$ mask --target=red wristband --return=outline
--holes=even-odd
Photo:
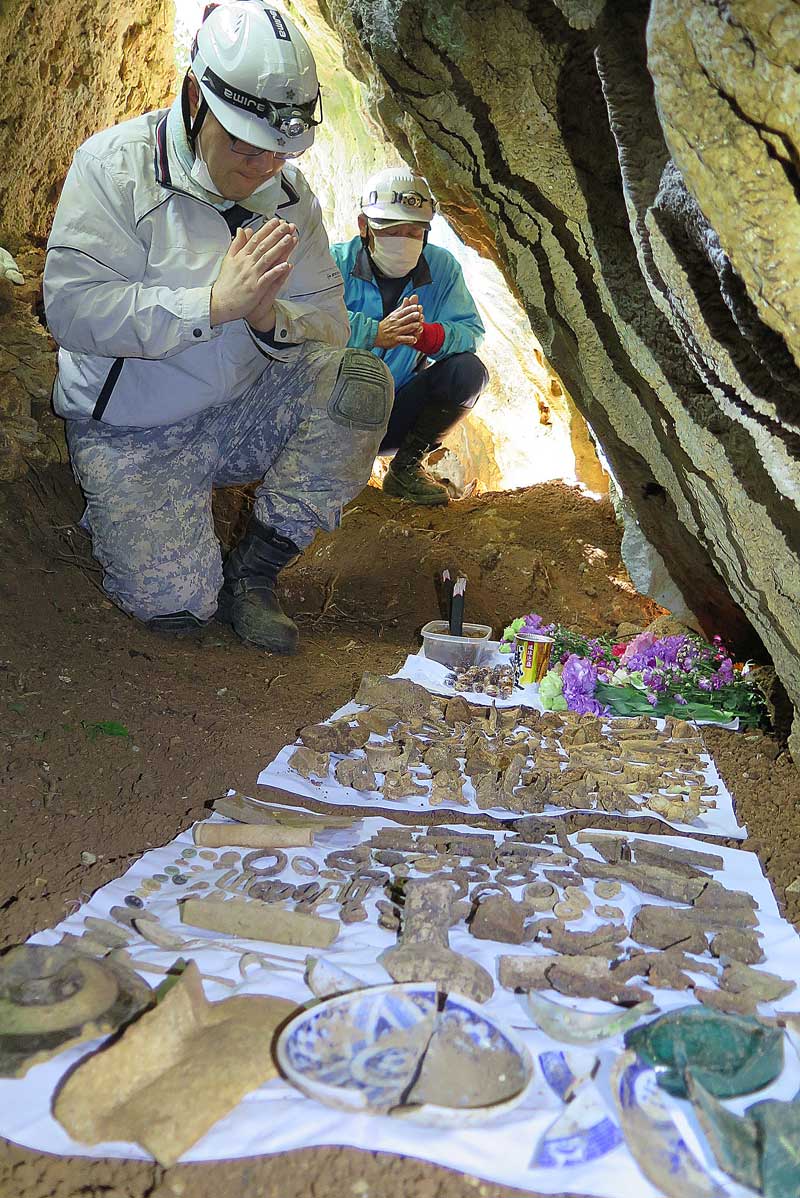
[[[439,323],[423,323],[421,333],[414,345],[415,349],[429,356],[438,352],[444,343],[445,333],[443,325]]]

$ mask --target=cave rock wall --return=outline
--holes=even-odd
[[[613,0],[501,0],[491,5],[472,0],[325,0],[325,14],[344,42],[346,63],[366,84],[375,115],[405,157],[424,171],[461,236],[496,260],[520,297],[541,346],[596,434],[644,536],[653,544],[706,634],[719,633],[743,655],[765,645],[796,708],[800,711],[800,464],[799,146],[800,6],[769,0]],[[796,718],[793,749],[800,756],[800,724]]]
[[[15,251],[25,239],[46,239],[58,195],[76,146],[98,130],[162,104],[173,86],[175,70],[172,44],[173,0],[119,0],[101,5],[95,0],[2,0],[0,14],[0,244]]]

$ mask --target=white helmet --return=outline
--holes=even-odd
[[[301,153],[314,142],[314,128],[322,119],[320,92],[314,59],[306,40],[287,16],[260,0],[234,0],[208,7],[192,48],[191,67],[202,93],[201,109],[190,132],[192,140],[197,136],[206,105],[231,136],[258,147],[291,156]]]
[[[386,168],[374,174],[366,181],[360,201],[360,208],[371,224],[379,228],[407,222],[430,223],[437,206],[426,180],[408,167]]]

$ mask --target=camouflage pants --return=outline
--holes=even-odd
[[[337,528],[343,505],[365,485],[392,406],[393,386],[388,369],[373,355],[359,350],[334,350],[311,342],[292,363],[271,361],[253,387],[234,402],[205,410],[172,425],[144,428],[112,426],[91,420],[67,420],[67,436],[74,473],[86,496],[86,521],[93,538],[93,553],[104,569],[104,590],[124,609],[142,620],[187,610],[203,621],[213,616],[222,579],[220,546],[214,533],[211,508],[211,485],[241,484],[261,478],[254,510],[257,518],[304,548],[319,530]]]

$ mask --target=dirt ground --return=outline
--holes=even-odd
[[[80,498],[65,467],[31,475],[27,482],[0,490],[0,611],[0,742],[1,746],[0,949],[62,919],[71,905],[122,872],[141,852],[170,840],[230,786],[253,794],[258,771],[304,724],[321,719],[352,696],[364,669],[391,673],[418,644],[418,628],[437,614],[433,578],[443,566],[468,574],[467,619],[501,626],[529,609],[594,633],[627,622],[643,627],[658,611],[634,593],[619,559],[619,534],[610,506],[559,484],[471,499],[431,512],[396,503],[369,487],[347,509],[340,532],[319,539],[286,575],[287,604],[301,626],[301,652],[288,660],[246,648],[226,629],[214,624],[198,637],[177,642],[156,638],[112,607],[101,590],[99,571],[79,530]],[[168,1171],[142,1163],[47,1157],[0,1143],[0,1198],[171,1198],[382,1198],[389,1194],[434,1198],[520,1194],[411,1160],[339,1148],[203,1166],[178,1166]],[[779,898],[800,873],[800,776],[777,741],[766,735],[714,732],[707,739],[751,835],[745,846],[757,851]],[[226,541],[242,526],[240,495],[226,495],[217,501],[219,530]],[[124,726],[128,735],[107,736],[96,725],[112,721]],[[800,919],[800,896],[790,893],[787,915]]]

